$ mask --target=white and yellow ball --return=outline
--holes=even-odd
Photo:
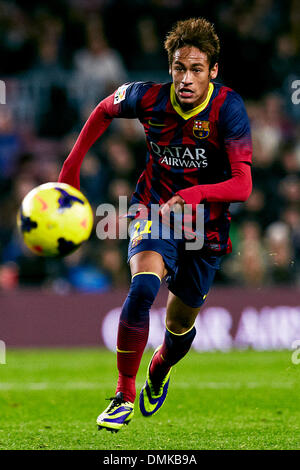
[[[91,232],[93,225],[93,213],[90,205],[87,199],[80,191],[69,185],[64,183],[54,183],[50,182],[39,186],[30,191],[23,200],[17,218],[17,223],[25,243],[29,249],[37,255],[53,257],[56,256],[65,256],[74,251],[85,241],[90,237]]]

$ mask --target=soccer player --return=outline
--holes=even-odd
[[[63,166],[58,180],[80,188],[80,165],[89,148],[103,133],[114,118],[137,118],[143,124],[148,148],[145,169],[138,180],[131,202],[145,205],[149,210],[153,204],[159,204],[161,208],[160,217],[166,216],[175,206],[183,208],[185,204],[191,204],[195,212],[198,204],[204,204],[204,243],[202,249],[187,251],[184,239],[176,239],[172,230],[168,239],[161,236],[151,238],[151,221],[147,216],[132,228],[128,254],[132,278],[130,288],[120,316],[117,340],[117,364],[119,375],[116,392],[109,405],[97,418],[98,428],[116,432],[131,421],[134,413],[134,403],[136,396],[135,379],[148,337],[149,325],[149,311],[158,292],[162,279],[166,279],[169,291],[166,310],[166,328],[162,345],[155,351],[149,364],[145,383],[140,393],[139,404],[141,413],[145,416],[151,416],[159,410],[166,398],[172,367],[186,355],[190,348],[196,333],[194,323],[219,267],[221,256],[232,251],[229,233],[230,220],[229,203],[247,200],[251,192],[251,163],[252,149],[249,122],[242,99],[235,91],[214,81],[218,73],[219,39],[212,24],[203,18],[193,18],[176,23],[167,36],[164,45],[168,54],[169,66],[172,82],[163,84],[148,82],[127,83],[99,103],[88,119]]]

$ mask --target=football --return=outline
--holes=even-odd
[[[93,225],[93,213],[90,205],[87,199],[80,191],[69,185],[64,183],[54,183],[50,182],[39,186],[30,191],[23,200],[17,216],[17,224],[23,239],[28,248],[34,253],[41,256],[54,257],[65,256],[73,252],[85,241],[90,237],[91,232]]]

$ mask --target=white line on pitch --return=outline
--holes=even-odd
[[[100,383],[80,382],[71,382],[67,383],[53,382],[28,382],[26,383],[10,382],[0,383],[0,391],[21,390],[99,390],[104,388],[102,387],[108,388],[114,384],[111,382]],[[271,383],[261,382],[203,382],[193,383],[177,382],[173,381],[173,387],[183,389],[192,388],[201,390],[210,389],[241,389],[243,388],[254,389],[263,387],[267,387],[273,389],[291,389],[296,387],[296,384],[291,382],[275,382]],[[137,383],[137,388],[141,387],[144,383]]]

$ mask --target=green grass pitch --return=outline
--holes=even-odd
[[[300,365],[291,364],[291,351],[269,352],[239,351],[203,353],[190,352],[172,371],[169,392],[166,402],[158,414],[150,418],[143,418],[136,403],[134,420],[117,434],[97,430],[95,419],[109,403],[104,399],[114,395],[117,376],[115,354],[105,350],[87,349],[54,350],[7,350],[6,365],[0,365],[0,449],[64,449],[141,450],[262,449],[300,449]],[[147,365],[152,353],[148,351],[144,354],[137,380],[138,393],[144,381]]]

